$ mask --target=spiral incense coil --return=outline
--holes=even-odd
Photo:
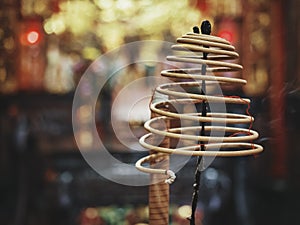
[[[239,56],[235,49],[229,42],[222,38],[209,35],[192,33],[188,33],[177,39],[177,44],[173,45],[172,49],[182,54],[167,57],[167,60],[191,65],[195,65],[196,68],[171,69],[162,71],[161,75],[175,82],[160,85],[156,88],[155,93],[168,97],[166,99],[158,101],[152,101],[150,105],[150,111],[158,116],[152,118],[143,125],[149,133],[140,138],[140,144],[145,148],[155,153],[137,160],[136,167],[141,171],[152,174],[165,174],[168,176],[167,183],[172,183],[175,178],[175,174],[171,171],[164,168],[160,168],[144,166],[143,164],[149,162],[166,154],[173,154],[193,156],[212,156],[227,157],[253,155],[258,153],[263,150],[262,146],[252,143],[259,136],[257,132],[251,129],[254,119],[248,112],[244,114],[217,112],[208,112],[204,115],[200,112],[182,112],[170,109],[175,105],[183,105],[200,104],[204,102],[211,103],[235,104],[249,106],[251,100],[235,96],[212,95],[199,91],[199,87],[204,83],[209,86],[211,84],[219,84],[220,86],[233,85],[246,85],[246,80],[238,78],[224,77],[222,73],[241,71],[244,67],[232,61],[238,58]],[[152,140],[169,138],[173,140],[184,141],[195,144],[183,146],[161,146]],[[159,124],[176,123],[176,121],[184,121],[190,124],[193,122],[198,125],[180,125],[162,128]],[[207,135],[219,131],[224,132],[225,136],[219,136]],[[205,135],[200,135],[203,128],[200,123],[207,123],[204,128],[205,130]],[[206,65],[206,70],[207,74],[203,74],[201,65]],[[205,147],[205,151],[201,151],[201,144],[202,142]],[[240,128],[244,124],[247,128]],[[202,56],[203,52],[207,57]]]

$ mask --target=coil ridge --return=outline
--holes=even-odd
[[[257,132],[251,129],[254,119],[249,113],[250,99],[237,96],[226,96],[221,92],[209,91],[209,89],[214,90],[216,86],[221,87],[230,87],[234,85],[246,85],[246,80],[227,76],[228,73],[237,73],[244,68],[235,61],[239,58],[239,54],[235,50],[234,46],[224,39],[211,35],[192,33],[188,33],[177,39],[177,43],[172,46],[172,50],[176,51],[177,55],[167,56],[167,60],[182,64],[185,68],[174,68],[161,71],[161,76],[166,77],[172,82],[163,84],[157,87],[150,105],[150,109],[153,115],[151,119],[145,122],[144,126],[148,133],[140,138],[140,144],[145,148],[150,150],[151,154],[142,158],[136,162],[137,169],[144,172],[154,174],[164,174],[168,175],[167,183],[173,183],[175,176],[172,171],[164,169],[160,169],[159,166],[148,166],[142,165],[154,161],[157,163],[162,156],[170,154],[193,156],[204,156],[227,157],[254,155],[264,150],[263,147],[252,142],[259,137]],[[196,105],[204,102],[211,104],[219,104],[224,106],[239,105],[240,108],[245,109],[245,113],[209,110],[205,116],[198,111],[193,110],[187,111]],[[201,92],[201,84],[204,82],[207,86],[208,91],[206,93]],[[205,135],[200,134],[201,128],[200,123],[205,123]],[[169,145],[160,145],[161,141],[169,139]],[[201,65],[206,65],[206,74],[202,74]],[[205,147],[205,151],[200,151],[200,143],[204,143]],[[155,98],[155,96],[165,96],[160,98]],[[203,53],[207,54],[206,58],[203,57]]]

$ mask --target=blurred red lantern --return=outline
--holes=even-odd
[[[45,42],[44,33],[42,27],[42,20],[38,18],[25,18],[20,22],[19,38],[20,42],[19,55],[19,62],[18,77],[19,89],[21,90],[38,91],[43,89],[43,83],[45,67]]]
[[[30,20],[31,21],[26,21],[22,22],[21,27],[20,36],[20,40],[21,44],[26,46],[35,45],[39,44],[42,40],[44,35],[43,31],[41,27],[41,23],[40,21]]]
[[[217,35],[222,38],[226,39],[228,41],[232,44],[236,46],[239,39],[238,34],[239,36],[238,26],[236,21],[229,19],[223,19],[219,21],[217,21],[217,26],[219,27]]]
[[[37,44],[39,42],[40,38],[40,36],[41,36],[39,32],[35,30],[31,30],[31,31],[26,32],[28,33],[23,34],[22,40],[22,44],[26,44],[30,45],[33,44]]]
[[[231,43],[232,43],[234,39],[234,35],[232,31],[230,30],[221,30],[218,35],[220,37],[225,39]]]

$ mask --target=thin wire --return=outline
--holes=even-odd
[[[252,130],[254,120],[250,112],[250,102],[248,102],[241,97],[239,96],[227,96],[225,97],[233,98],[237,98],[241,100],[242,101],[244,101],[247,106],[246,111],[246,113],[251,119],[248,129],[247,135],[251,134],[251,128]],[[228,137],[233,137],[241,134],[245,134],[245,132],[237,132],[233,134]],[[255,147],[253,141],[254,140],[251,140],[251,145],[253,150]]]
[[[201,167],[200,169],[202,157],[198,155],[197,161],[193,187],[192,206],[191,205],[192,210],[191,215],[188,219],[190,220],[190,225],[195,225],[195,216],[198,200],[200,184],[201,176]],[[206,20],[202,22],[201,27],[201,33],[209,35],[211,32],[211,27],[210,22]],[[202,101],[202,116],[205,117],[207,116],[207,103],[206,101]],[[206,84],[204,79],[202,82],[201,91],[201,95],[205,95],[206,91]],[[203,136],[205,135],[205,122],[200,122],[201,128],[200,135]],[[206,64],[202,64],[201,73],[201,75],[206,75],[206,71],[207,67]],[[199,141],[201,151],[205,151],[205,145],[203,141]],[[194,27],[193,29],[194,33],[200,33],[198,27]],[[203,59],[207,61],[207,57],[208,53],[204,52],[203,53]],[[199,110],[199,106],[197,103],[196,105],[197,111],[201,111]],[[209,48],[208,46],[204,46],[204,47]]]

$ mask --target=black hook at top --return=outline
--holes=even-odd
[[[198,26],[194,26],[193,29],[193,33],[200,34],[200,31]]]
[[[201,33],[203,34],[210,35],[211,33],[211,24],[208,20],[204,20],[201,24]],[[193,29],[193,33],[200,34],[200,31],[198,26],[194,26]]]
[[[204,20],[201,25],[201,33],[203,34],[210,35],[211,33],[211,24],[208,20]]]

